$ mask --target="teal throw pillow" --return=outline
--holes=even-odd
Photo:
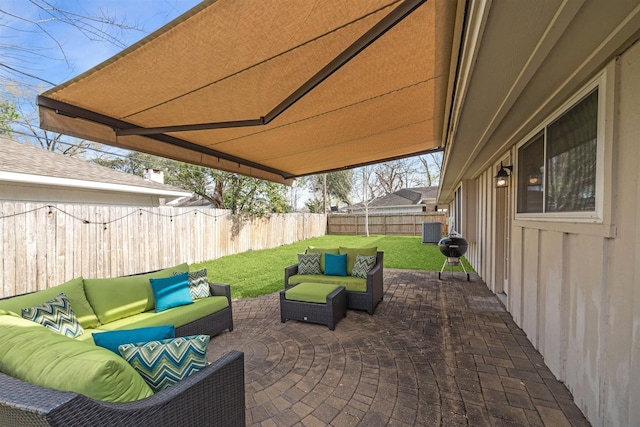
[[[140,344],[124,344],[119,347],[119,351],[123,358],[129,362],[144,379],[154,392],[158,392],[199,371],[207,366],[207,346],[211,337],[207,335],[197,335],[156,341]]]
[[[92,334],[95,344],[111,351],[120,356],[118,347],[124,344],[139,343],[143,343],[171,338],[175,338],[175,329],[174,325],[163,325],[159,326],[145,327],[125,330],[121,330],[100,332],[95,332]]]
[[[368,278],[367,277],[367,273],[375,266],[376,260],[376,256],[371,256],[357,255],[355,260],[354,265],[352,272],[352,276],[364,279]]]
[[[155,300],[155,311],[160,312],[175,307],[194,303],[189,289],[188,271],[180,274],[165,278],[151,278],[149,279],[153,292]]]
[[[189,290],[193,301],[194,300],[209,297],[210,295],[210,289],[208,280],[207,275],[207,268],[202,269],[197,271],[192,272],[188,272],[188,276]],[[177,275],[182,273],[175,272],[172,274]]]
[[[325,253],[325,268],[324,275],[343,276],[347,276],[347,255],[345,254],[340,255]]]
[[[322,254],[318,253],[309,253],[307,254],[298,254],[298,274],[304,275],[317,274],[322,274],[321,267],[321,262],[320,262]]]
[[[36,307],[22,309],[21,314],[23,318],[36,322],[59,334],[72,338],[82,335],[84,333],[84,329],[80,324],[65,294],[62,293],[52,299]]]

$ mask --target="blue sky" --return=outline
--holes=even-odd
[[[43,80],[57,85],[95,66],[169,22],[199,3],[198,0],[3,0],[0,9],[0,33],[0,46],[12,45],[18,48],[9,55],[6,50],[0,52],[4,58],[0,60],[13,68],[18,68]],[[115,21],[137,28],[132,30],[121,30],[115,27],[104,27],[118,43],[92,40],[76,28],[51,18],[47,13],[36,6],[33,2],[43,4],[48,3],[70,13],[87,16],[107,16]],[[48,89],[52,85],[39,81],[40,89]],[[21,77],[32,84],[37,80]],[[13,74],[17,80],[20,75]]]

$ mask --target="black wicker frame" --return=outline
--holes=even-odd
[[[164,426],[245,426],[244,353],[236,351],[231,351],[202,370],[150,397],[138,401],[123,403],[114,403],[97,401],[76,393],[59,391],[30,384],[0,373],[0,426],[14,427],[49,426],[64,427],[87,426],[115,427]]]
[[[346,291],[347,297],[347,309],[365,310],[371,315],[373,315],[377,306],[383,299],[383,261],[384,253],[378,250],[376,258],[376,263],[372,270],[367,275],[367,283],[366,292],[360,292]],[[298,264],[296,264],[285,268],[285,276],[284,281],[285,289],[292,287],[289,283],[289,278],[298,273]]]
[[[339,320],[346,316],[347,297],[344,287],[339,287],[328,295],[326,303],[313,303],[291,300],[287,300],[285,296],[285,290],[280,291],[280,302],[281,322],[284,323],[288,320],[296,320],[327,325],[331,331],[335,330],[335,326]]]

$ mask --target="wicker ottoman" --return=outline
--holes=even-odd
[[[322,324],[327,325],[329,329],[333,331],[337,322],[342,318],[346,316],[346,310],[347,300],[345,288],[341,286],[317,283],[301,283],[293,287],[280,291],[280,303],[281,321],[283,324],[287,320],[296,320]]]

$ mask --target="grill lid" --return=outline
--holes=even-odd
[[[463,256],[466,252],[468,248],[468,243],[464,238],[460,237],[445,237],[440,240],[438,244],[439,249],[444,256],[454,258],[459,258]]]

